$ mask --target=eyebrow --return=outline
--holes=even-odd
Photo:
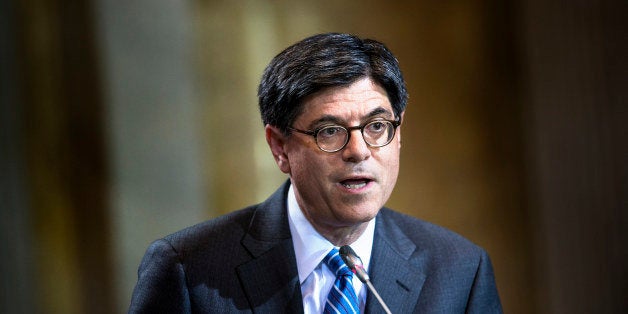
[[[327,123],[335,124],[339,125],[343,125],[345,121],[337,116],[329,115],[325,115],[315,120],[308,125],[310,130],[314,129],[320,125],[320,124]],[[395,115],[386,109],[382,107],[377,107],[366,115],[362,120],[368,120],[377,116],[386,115],[387,118],[392,118],[390,117]]]

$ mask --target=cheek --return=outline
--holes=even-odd
[[[389,180],[388,178],[390,189],[391,190],[392,190],[397,180],[399,171],[399,164],[397,159],[397,161],[393,166],[392,162],[391,165],[388,170],[389,174]]]
[[[295,178],[306,180],[309,179],[316,179],[312,177],[318,173],[321,166],[321,162],[306,152],[300,151],[295,151],[291,156],[289,162],[291,170],[291,175]]]
[[[389,155],[386,156],[382,162],[384,166],[385,172],[384,170],[385,179],[391,190],[397,180],[399,169],[399,149],[394,149],[396,150],[391,151]]]
[[[292,164],[292,169],[291,178],[299,183],[303,186],[307,186],[309,190],[315,191],[319,191],[318,193],[329,188],[329,176],[334,168],[325,158],[319,158],[322,156],[307,155],[297,159]]]
[[[305,155],[307,156],[299,144],[288,143],[285,147],[285,156],[284,167],[289,171],[287,172],[283,171],[288,174],[293,178],[301,176],[301,174],[303,171],[303,165],[307,163]]]

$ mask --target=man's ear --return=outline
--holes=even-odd
[[[285,151],[286,137],[281,130],[273,126],[267,124],[265,127],[265,133],[267,142],[271,150],[273,156],[280,170],[288,175],[290,172],[290,166],[288,157]]]

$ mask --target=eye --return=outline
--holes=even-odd
[[[324,127],[317,132],[317,137],[324,138],[322,139],[335,137],[337,136],[344,133],[344,128],[343,128],[339,126],[326,126],[328,127]]]
[[[367,123],[366,129],[368,133],[373,134],[381,133],[387,130],[387,122],[385,121],[374,121],[368,124]]]

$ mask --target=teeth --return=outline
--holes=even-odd
[[[343,186],[350,189],[358,189],[363,187],[366,186],[366,182],[362,182],[360,183],[355,183],[351,184],[347,183],[342,183]]]

